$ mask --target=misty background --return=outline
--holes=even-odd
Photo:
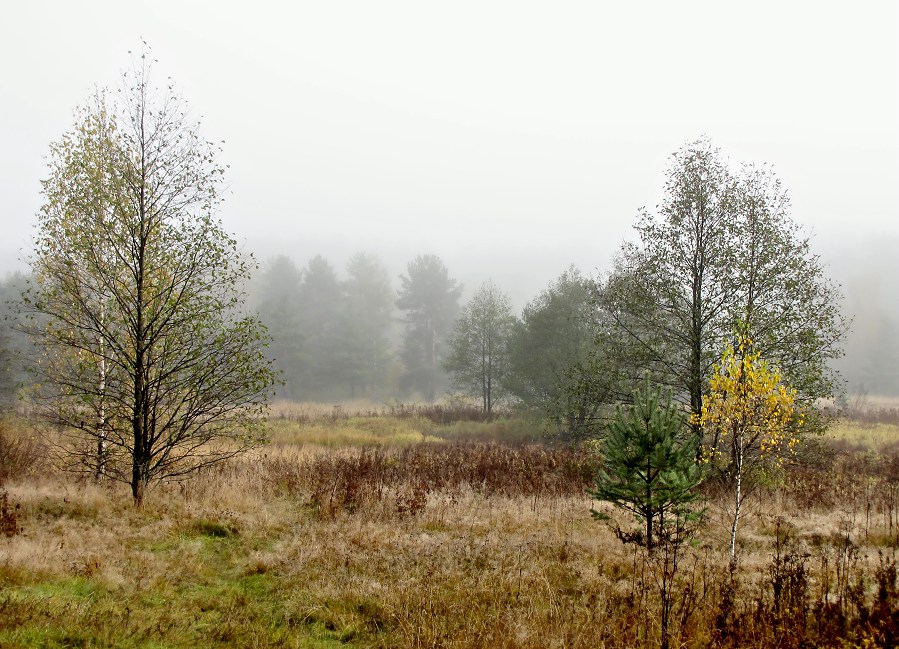
[[[341,275],[354,253],[367,252],[382,261],[395,290],[408,262],[420,254],[437,254],[464,288],[462,303],[488,278],[510,295],[517,312],[572,264],[588,276],[606,272],[642,206],[652,207],[661,200],[667,157],[686,142],[706,134],[733,162],[770,163],[792,196],[792,216],[809,234],[843,291],[854,325],[840,367],[852,392],[899,397],[899,10],[894,2],[622,3],[408,3],[146,2],[37,2],[6,6],[0,28],[4,81],[0,88],[0,212],[5,230],[0,245],[0,274],[24,272],[50,143],[72,126],[72,112],[98,85],[116,89],[119,76],[144,38],[152,49],[157,82],[171,76],[211,140],[223,140],[230,189],[220,214],[226,226],[266,268],[280,254],[302,269],[319,254]]]

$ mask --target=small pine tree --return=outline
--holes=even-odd
[[[632,513],[642,524],[642,529],[635,532],[624,529],[608,515],[594,510],[593,516],[610,524],[622,542],[639,543],[649,552],[673,536],[681,538],[686,526],[698,516],[691,506],[698,496],[695,490],[703,478],[702,467],[696,462],[699,440],[687,425],[686,415],[672,402],[670,393],[663,395],[658,388],[653,389],[647,377],[644,389],[634,392],[633,404],[625,408],[619,406],[604,444],[604,461],[596,479],[596,489],[590,493],[597,500],[613,504],[616,508]]]
[[[626,408],[618,407],[604,446],[604,463],[597,476],[593,497],[634,515],[644,528],[635,532],[624,529],[610,516],[594,510],[594,516],[608,523],[622,542],[637,543],[644,547],[660,597],[661,648],[668,649],[672,636],[671,617],[676,596],[677,574],[682,553],[696,528],[701,515],[693,506],[698,496],[696,489],[703,477],[702,467],[697,461],[700,439],[687,425],[687,418],[682,409],[672,402],[670,393],[663,395],[658,388],[652,388],[647,375],[644,388],[634,392],[633,404]]]

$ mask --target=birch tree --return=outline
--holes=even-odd
[[[60,428],[63,441],[59,446],[70,467],[128,482],[135,502],[140,504],[151,481],[179,477],[257,445],[264,437],[262,414],[275,377],[264,352],[268,334],[257,319],[244,315],[242,286],[255,263],[243,255],[215,215],[224,170],[216,160],[220,148],[203,138],[183,99],[169,85],[160,90],[151,84],[151,65],[146,51],[124,75],[121,89],[110,98],[99,92],[92,103],[76,113],[75,127],[51,147],[31,265],[34,279],[24,298],[31,320],[28,328],[42,352],[34,368],[39,386],[36,395],[46,417]]]
[[[745,502],[758,471],[767,464],[779,462],[798,441],[797,433],[803,422],[803,417],[796,403],[796,390],[783,384],[779,371],[761,358],[760,352],[754,351],[752,339],[745,332],[739,336],[737,347],[727,347],[711,380],[709,393],[703,403],[701,414],[694,418],[706,433],[705,459],[717,468],[732,493],[730,516],[730,548],[731,570],[736,566],[736,540]]]

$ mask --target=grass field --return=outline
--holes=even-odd
[[[535,424],[519,420],[437,423],[419,412],[388,415],[328,409],[307,416],[285,415],[273,422],[273,444],[184,482],[155,487],[136,511],[124,486],[78,482],[41,464],[40,453],[23,454],[5,474],[8,500],[0,513],[0,550],[0,647],[654,647],[660,644],[657,566],[591,518],[586,491],[598,458],[585,451],[534,445]],[[892,646],[899,624],[895,554],[899,539],[899,427],[842,424],[755,493],[741,539],[737,580],[729,579],[724,501],[708,491],[708,520],[682,563],[675,590],[672,646]],[[6,423],[6,440],[28,433]]]

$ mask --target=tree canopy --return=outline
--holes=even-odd
[[[297,297],[299,309],[298,318],[303,341],[299,371],[299,393],[307,399],[327,399],[332,397],[341,385],[340,355],[342,348],[340,325],[343,307],[342,287],[336,271],[329,261],[320,255],[311,258],[303,271]]]
[[[358,252],[346,263],[347,278],[342,284],[345,302],[343,315],[342,334],[343,380],[349,387],[349,397],[378,395],[383,392],[390,372],[392,353],[389,335],[393,320],[393,293],[387,271],[381,262],[372,255]]]
[[[520,320],[516,322],[510,345],[510,368],[509,389],[521,402],[546,414],[555,424],[559,435],[568,438],[584,437],[595,433],[603,407],[629,394],[622,381],[621,367],[615,359],[618,349],[608,335],[608,317],[596,306],[597,285],[573,267],[565,271],[539,295],[524,307]]]
[[[752,479],[763,466],[780,462],[798,440],[797,434],[803,423],[804,414],[796,408],[796,390],[783,384],[778,369],[765,361],[755,349],[750,333],[745,330],[738,333],[736,347],[727,346],[711,380],[709,393],[704,401],[700,415],[694,417],[705,434],[705,458],[733,492],[733,507],[730,512],[731,520],[730,552],[732,569],[736,561],[736,538],[744,501],[754,485]]]
[[[706,139],[687,144],[672,156],[665,186],[665,196],[656,213],[642,210],[636,228],[639,240],[624,246],[601,293],[604,309],[614,321],[620,348],[632,351],[632,365],[653,370],[654,376],[688,398],[693,414],[701,413],[703,397],[723,348],[742,325],[752,330],[757,351],[779,365],[787,383],[795,387],[801,399],[810,400],[835,395],[841,385],[828,363],[840,355],[847,324],[840,310],[840,288],[826,276],[823,263],[811,250],[810,240],[790,218],[788,195],[771,169],[747,164],[735,173]]]
[[[281,374],[282,384],[277,389],[278,398],[300,399],[302,395],[302,376],[304,343],[305,339],[302,327],[302,313],[299,298],[299,291],[302,280],[301,272],[290,258],[282,255],[271,260],[267,263],[258,283],[257,295],[259,316],[270,332],[271,340],[267,354]]]

